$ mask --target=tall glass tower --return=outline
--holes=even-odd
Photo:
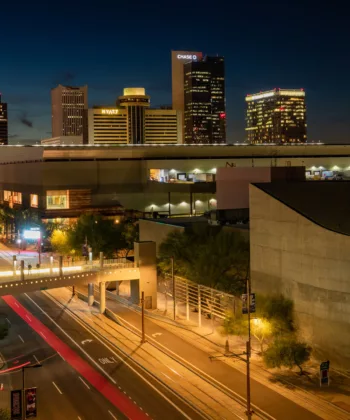
[[[206,56],[201,60],[188,62],[184,66],[184,119],[185,133],[184,137],[185,143],[193,143],[214,144],[226,142],[226,117],[225,94],[225,80],[224,57],[210,57]]]

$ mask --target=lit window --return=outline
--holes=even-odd
[[[13,192],[13,203],[16,204],[22,204],[22,193],[18,192]]]
[[[36,194],[30,194],[30,206],[34,208],[38,208],[38,195]]]
[[[68,190],[55,190],[51,191],[47,191],[46,198],[47,209],[65,209],[69,208],[68,194]]]
[[[10,201],[10,196],[11,198],[12,193],[11,191],[4,190],[4,201]]]

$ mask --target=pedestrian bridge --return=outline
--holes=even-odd
[[[147,309],[155,309],[157,305],[157,285],[156,252],[155,242],[142,241],[134,243],[134,263],[124,258],[114,259],[105,259],[100,252],[98,260],[64,261],[62,256],[55,262],[51,256],[50,262],[37,268],[25,267],[24,261],[13,261],[13,268],[0,271],[0,296],[18,294],[61,287],[88,285],[89,297],[93,299],[94,284],[99,285],[101,297],[101,312],[104,312],[106,283],[115,281],[134,280],[131,284],[133,302],[138,302],[143,291],[147,305]]]
[[[6,270],[0,271],[0,296],[8,294],[17,294],[52,288],[80,285],[86,285],[90,283],[96,284],[103,282],[130,280],[138,280],[140,277],[140,271],[137,263],[131,262],[125,259],[117,259],[90,261],[85,260],[68,263],[62,261],[61,267],[59,262],[43,265],[39,268],[17,267],[15,262],[13,270]]]

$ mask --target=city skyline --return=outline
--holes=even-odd
[[[141,2],[136,4],[132,22],[134,38],[123,43],[118,43],[119,34],[131,24],[127,19],[118,21],[118,33],[112,23],[115,10],[121,16],[127,12],[126,6],[110,6],[111,12],[83,10],[84,18],[68,33],[55,34],[51,28],[66,18],[64,1],[61,9],[52,15],[38,5],[21,5],[20,15],[17,6],[7,4],[2,7],[3,29],[7,36],[3,54],[9,60],[0,68],[0,89],[3,101],[9,104],[9,143],[36,141],[51,136],[50,89],[60,84],[79,86],[89,85],[89,108],[95,104],[112,105],[124,86],[144,86],[153,99],[152,107],[171,103],[171,50],[202,51],[209,55],[221,54],[226,59],[227,137],[229,141],[243,141],[245,137],[245,96],[250,93],[282,87],[291,89],[303,87],[307,93],[309,140],[337,143],[348,141],[350,131],[347,74],[349,58],[343,54],[348,32],[344,16],[336,16],[336,10],[314,9],[311,3],[302,5],[278,4],[278,15],[274,4],[239,5],[234,17],[215,10],[207,13],[210,2],[203,1],[199,9],[196,1],[189,7],[177,7],[170,16],[160,7],[148,8]],[[286,16],[298,29],[291,38],[285,34],[285,22],[277,16]],[[149,29],[148,37],[140,38],[145,20]],[[71,13],[81,13],[81,5],[70,5]],[[274,17],[274,30],[266,29]],[[328,31],[322,30],[326,22]],[[96,30],[91,31],[92,22]]]

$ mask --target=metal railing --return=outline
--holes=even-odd
[[[107,267],[120,268],[134,268],[136,267],[135,263],[125,259],[126,258],[120,258],[116,259],[104,259],[92,260],[86,259],[53,261],[49,263],[42,264],[38,267],[33,267],[29,264],[21,266],[21,261],[14,261],[12,269],[0,270],[0,283],[14,280],[18,280],[42,278],[85,272],[97,272]]]
[[[190,310],[198,313],[198,324],[201,324],[201,317],[204,313],[210,318],[214,318],[225,319],[227,312],[231,311],[236,314],[236,311],[241,309],[241,299],[235,296],[194,282],[178,276],[174,276],[174,285],[170,274],[165,274],[166,283],[164,292],[175,296],[176,311],[178,311],[180,304],[185,305],[186,313],[186,318],[189,319],[189,314]]]

